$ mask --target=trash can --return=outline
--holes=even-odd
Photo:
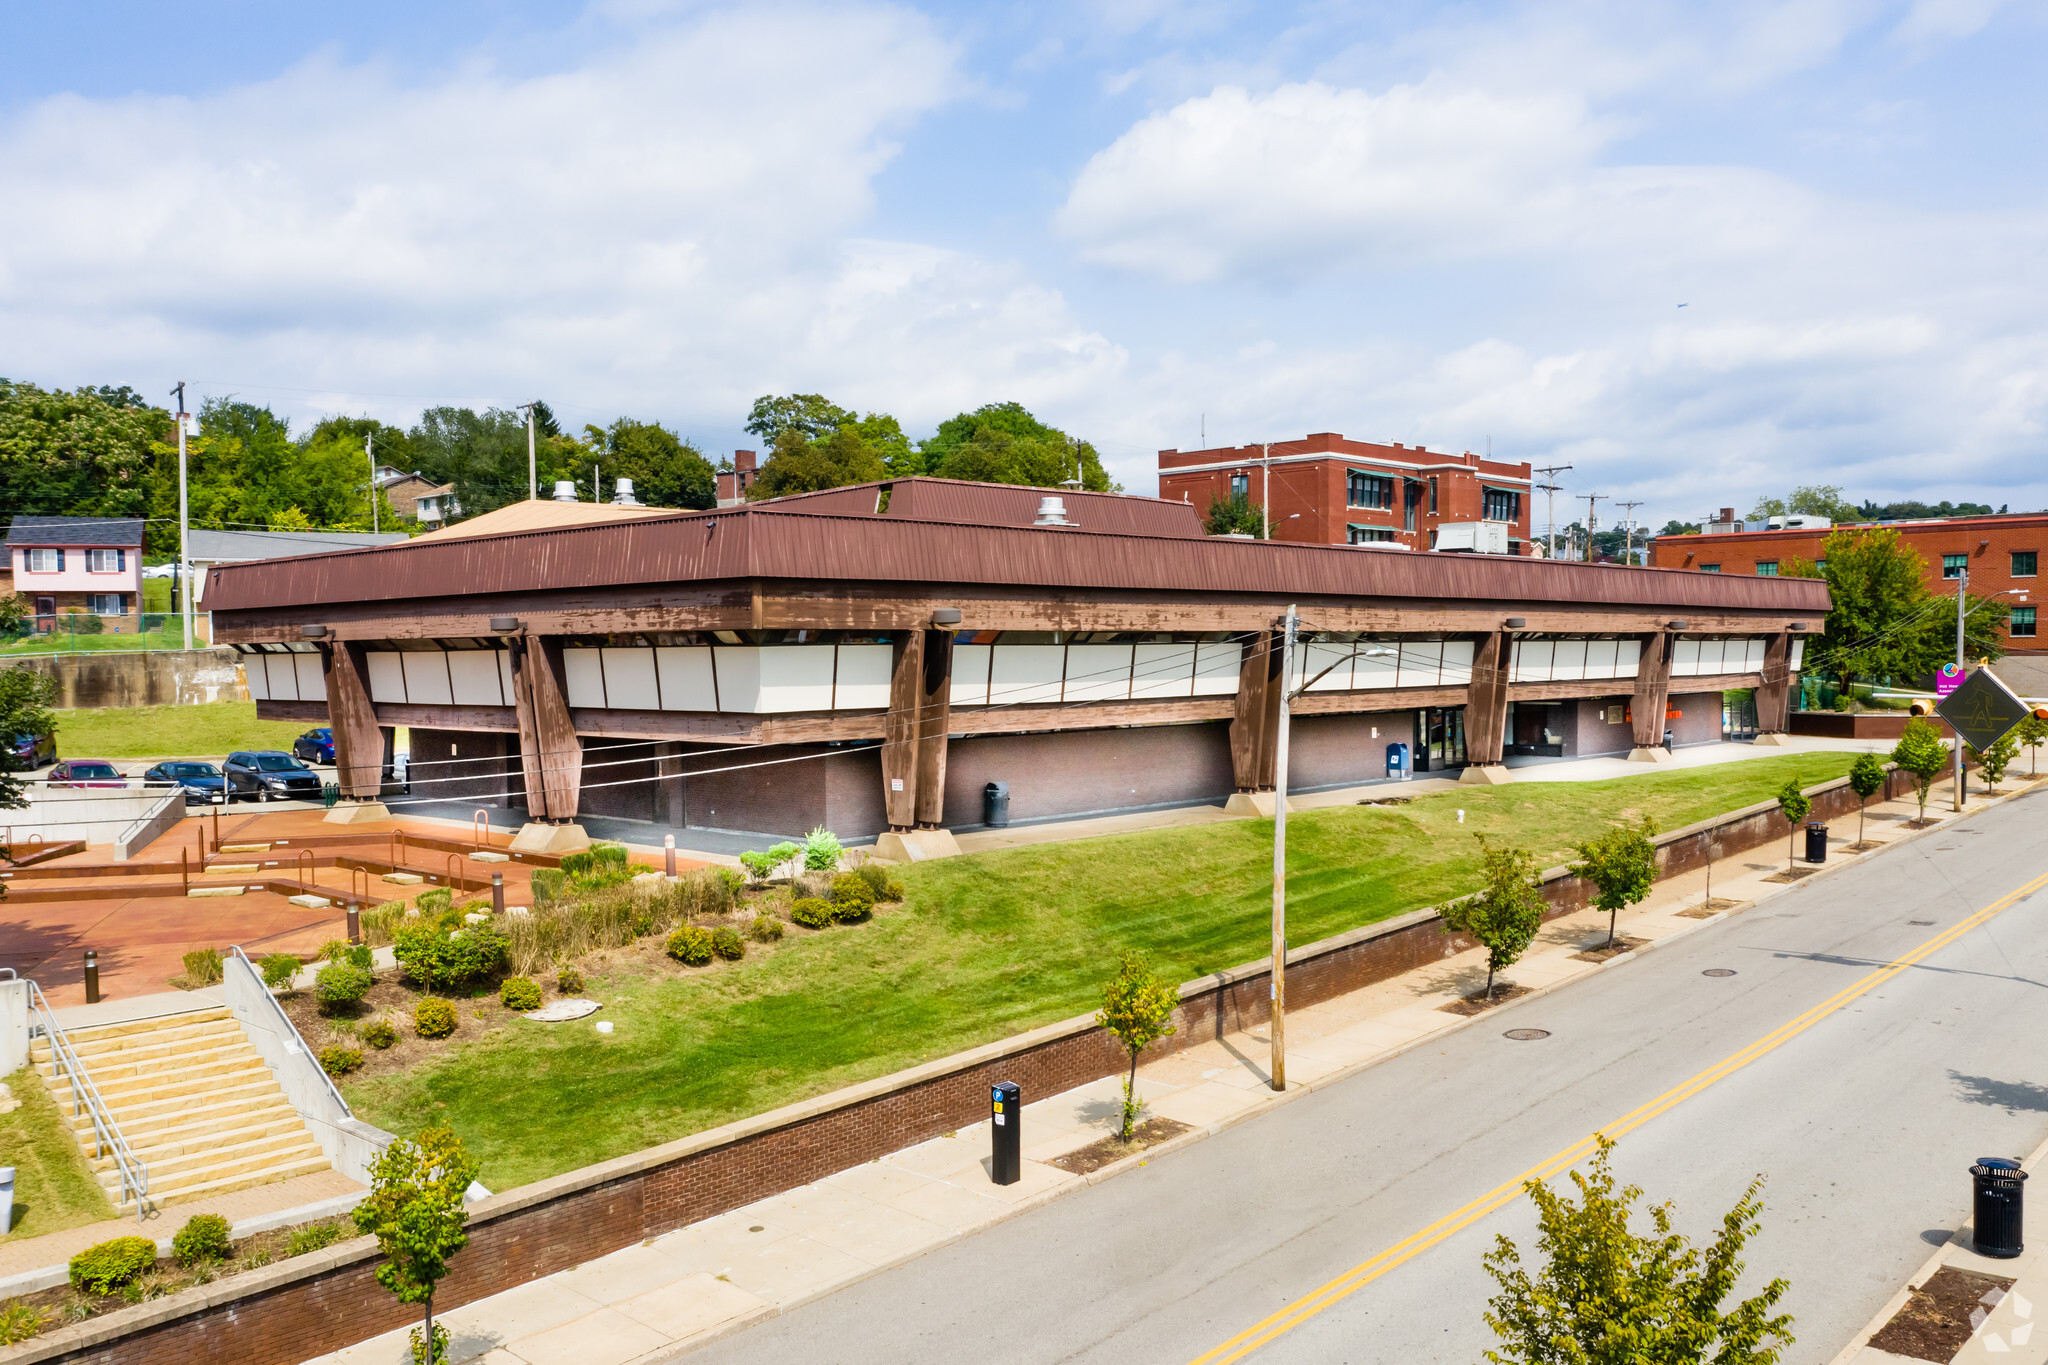
[[[1828,825],[1816,821],[1807,823],[1805,827],[1806,838],[1805,859],[1809,864],[1820,864],[1826,862],[1827,852],[1827,839]]]
[[[1969,1168],[1973,1178],[1973,1221],[1975,1248],[1980,1255],[1997,1258],[2016,1258],[2023,1252],[2023,1185],[2028,1176],[2017,1161],[2003,1158],[1981,1158]]]
[[[1387,745],[1385,777],[1389,780],[1403,780],[1409,776],[1409,744],[1396,742]]]
[[[1007,827],[1010,822],[1009,815],[1010,794],[1007,782],[988,782],[984,789],[984,825],[993,828]]]

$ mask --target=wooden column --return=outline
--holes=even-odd
[[[1670,673],[1671,634],[1660,631],[1644,636],[1631,707],[1633,741],[1638,750],[1662,747],[1665,715],[1667,709]]]
[[[889,711],[885,719],[881,758],[886,818],[892,831],[909,831],[918,820],[918,767],[921,705],[927,631],[903,632],[896,638]]]
[[[561,645],[548,637],[527,637],[518,641],[513,651],[514,687],[529,819],[573,820],[578,813],[583,744],[569,716]]]
[[[1235,713],[1229,730],[1234,786],[1241,792],[1268,791],[1274,789],[1277,754],[1278,709],[1283,690],[1280,681],[1281,658],[1277,633],[1268,629],[1246,644],[1243,656]]]
[[[950,684],[954,637],[949,630],[924,631],[922,666],[918,675],[918,721],[916,729],[914,814],[919,828],[935,829],[943,826],[945,783],[950,713]]]
[[[337,778],[343,797],[375,801],[382,793],[384,746],[368,685],[365,644],[339,643],[320,645],[330,727],[334,738]]]
[[[1758,733],[1785,733],[1789,727],[1790,633],[1780,631],[1770,637],[1762,669],[1762,684],[1755,693]]]
[[[1468,763],[1475,766],[1500,765],[1504,755],[1509,673],[1512,660],[1511,638],[1506,632],[1494,631],[1477,637],[1464,719]]]

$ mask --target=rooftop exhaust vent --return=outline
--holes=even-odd
[[[625,506],[636,506],[640,505],[635,495],[633,481],[629,478],[619,478],[616,482],[615,504]]]
[[[559,480],[555,482],[553,500],[560,502],[574,502],[578,501],[575,483],[571,480]]]
[[[1049,495],[1042,497],[1035,521],[1036,526],[1069,526],[1073,524],[1068,520],[1063,498],[1058,496]]]

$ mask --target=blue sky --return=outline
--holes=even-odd
[[[1010,398],[1097,442],[1128,489],[1154,491],[1153,450],[1326,431],[1575,466],[1567,489],[1642,499],[1651,524],[1819,481],[1861,496],[2048,506],[2048,271],[2044,271],[2047,5],[1980,0],[1372,5],[1115,0],[1087,5],[388,4],[193,4],[170,29],[159,6],[42,6],[12,14],[0,125],[0,373],[48,384],[130,383],[154,394],[179,377],[308,419],[337,410],[408,420],[424,402],[513,403],[538,393],[572,423],[625,414],[668,421],[714,453],[732,449],[755,394],[810,389],[925,431],[959,408]]]

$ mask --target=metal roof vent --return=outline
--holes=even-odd
[[[559,480],[555,482],[553,500],[560,502],[574,502],[578,501],[576,486],[573,480]]]
[[[1058,496],[1048,495],[1042,497],[1034,524],[1038,526],[1069,526],[1073,524],[1068,520],[1063,498]]]
[[[616,484],[615,505],[636,506],[640,505],[635,495],[632,478],[618,478]]]

